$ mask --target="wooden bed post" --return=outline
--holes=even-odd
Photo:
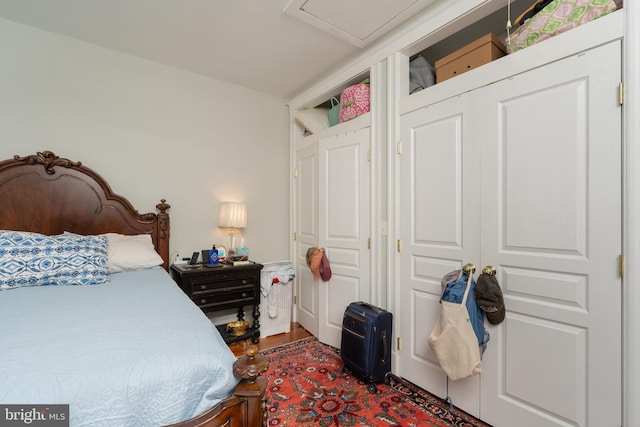
[[[257,378],[268,369],[269,364],[267,359],[259,353],[257,345],[248,345],[245,349],[245,354],[234,362],[233,367],[234,374],[244,380],[235,388],[234,396],[247,399],[247,420],[249,426],[267,426],[267,421],[266,402],[265,397],[267,380],[264,378]]]
[[[166,203],[166,199],[161,199],[161,202],[155,206],[161,212],[158,214],[157,229],[157,233],[158,239],[157,246],[159,254],[164,261],[163,266],[165,270],[169,270],[169,252],[170,230],[170,220],[169,215],[166,211],[172,206]]]

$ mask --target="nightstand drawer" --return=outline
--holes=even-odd
[[[194,277],[191,281],[192,292],[194,293],[222,288],[227,288],[235,286],[244,286],[248,285],[255,286],[255,281],[253,276],[239,276],[241,277],[234,276],[224,279],[207,277],[203,276],[204,277]]]
[[[199,275],[193,278],[194,281],[226,281],[224,282],[233,281],[247,279],[251,279],[256,276],[253,272],[249,271],[233,271],[228,269],[217,267],[219,268],[206,268],[203,270],[204,274]]]
[[[254,285],[238,285],[240,286],[226,287],[200,292],[194,292],[191,298],[199,307],[214,310],[219,310],[232,307],[236,307],[239,305],[250,305],[254,303],[256,298],[256,290]]]

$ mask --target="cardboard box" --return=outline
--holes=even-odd
[[[506,49],[502,42],[494,35],[490,33],[480,38],[458,50],[435,62],[436,78],[436,84],[448,79],[464,73],[506,55]]]

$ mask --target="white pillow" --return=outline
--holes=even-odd
[[[155,267],[163,264],[163,260],[155,250],[152,242],[151,235],[147,234],[133,235],[125,235],[114,233],[106,233],[108,244],[107,250],[108,256],[108,268],[110,273],[114,273],[131,270],[137,270]]]
[[[329,128],[329,122],[328,115],[329,109],[323,108],[313,108],[305,110],[297,111],[295,115],[296,120],[306,129],[312,133],[316,133]]]

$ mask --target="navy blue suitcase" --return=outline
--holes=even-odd
[[[386,379],[386,375],[391,372],[391,349],[392,327],[392,313],[364,302],[355,302],[350,304],[345,311],[343,319],[341,347],[341,356],[346,368],[371,384]],[[369,391],[375,392],[377,388],[373,384]]]

